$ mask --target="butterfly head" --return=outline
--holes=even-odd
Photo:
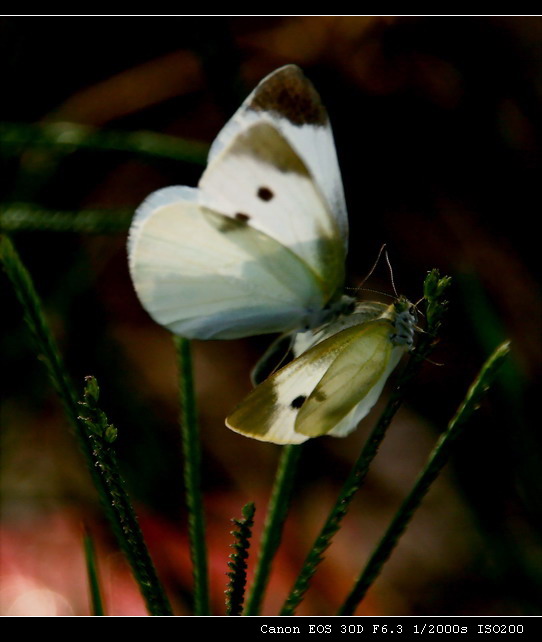
[[[417,318],[416,306],[403,296],[399,296],[393,304],[393,323],[395,328],[395,332],[392,336],[392,342],[398,346],[407,346],[409,350],[413,345],[414,335]]]

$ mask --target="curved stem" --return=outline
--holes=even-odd
[[[60,397],[66,415],[71,423],[105,513],[119,544],[127,559],[151,615],[172,615],[171,607],[157,575],[134,511],[120,475],[113,449],[93,432],[80,417],[81,405],[75,386],[66,369],[55,340],[45,318],[41,303],[31,278],[9,238],[3,234],[0,238],[0,259],[23,308],[24,318],[32,336],[34,350],[47,369],[50,381]]]

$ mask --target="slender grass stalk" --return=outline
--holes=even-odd
[[[89,531],[86,528],[83,535],[83,541],[89,587],[91,602],[91,611],[93,616],[103,616],[105,615],[101,593],[99,577],[95,549],[92,537]]]
[[[67,122],[30,124],[11,122],[0,123],[0,148],[4,155],[10,151],[17,153],[27,148],[40,149],[54,149],[68,153],[82,149],[126,152],[139,155],[205,165],[209,147],[201,142],[185,140],[177,137],[144,131],[130,132],[99,130],[88,126]]]
[[[193,566],[194,590],[194,609],[195,615],[210,615],[207,554],[205,538],[205,529],[204,508],[201,487],[201,453],[196,402],[195,398],[191,346],[189,341],[181,337],[174,337],[174,342],[176,349],[179,373],[180,420],[184,465],[185,494],[187,507],[191,558]]]
[[[131,504],[121,476],[113,444],[117,438],[117,429],[108,420],[107,416],[97,405],[99,397],[99,387],[95,378],[90,376],[86,378],[83,402],[79,402],[80,408],[79,422],[86,427],[87,437],[90,443],[96,471],[108,496],[112,509],[113,524],[119,540],[137,581],[147,602],[149,613],[157,615],[172,615],[171,609],[159,581],[147,548],[134,510]]]
[[[230,570],[227,574],[230,579],[226,592],[226,614],[229,616],[237,616],[241,615],[245,592],[248,551],[252,534],[252,529],[254,522],[255,504],[252,502],[245,505],[242,510],[243,518],[240,520],[234,519],[232,520],[237,529],[230,532],[235,538],[235,542],[231,545],[234,551],[230,556],[230,561],[227,563]]]
[[[352,615],[388,559],[418,507],[449,458],[453,444],[462,433],[466,422],[477,408],[483,396],[487,391],[509,352],[509,342],[503,342],[493,353],[484,364],[480,372],[468,391],[465,398],[432,452],[425,467],[418,477],[412,489],[397,511],[384,535],[370,557],[365,568],[356,581],[352,590],[339,610],[337,615]]]
[[[324,560],[324,555],[348,510],[351,502],[364,481],[371,463],[376,455],[388,428],[403,399],[410,384],[435,343],[447,302],[443,300],[443,296],[451,280],[447,277],[441,278],[437,270],[433,270],[426,278],[424,284],[424,294],[426,301],[426,313],[427,327],[421,337],[384,409],[340,491],[339,495],[304,562],[303,566],[280,612],[281,615],[293,615],[303,598],[310,585],[311,580],[319,565]]]
[[[22,263],[8,236],[0,235],[0,259],[22,306],[25,321],[30,330],[36,354],[46,367],[51,383],[59,395],[66,414],[71,424],[107,517],[130,566],[151,615],[171,615],[171,608],[157,576],[128,496],[122,482],[110,442],[114,436],[114,429],[106,427],[107,432],[100,433],[98,428],[91,428],[88,422],[80,418],[81,407],[78,395],[64,365],[57,346],[43,314],[41,303],[28,272]],[[87,382],[85,400],[92,393]]]
[[[271,496],[263,531],[258,560],[251,589],[245,610],[244,615],[259,615],[261,605],[270,574],[273,560],[281,541],[283,528],[290,503],[295,476],[302,449],[302,445],[289,445],[283,447]]]
[[[14,203],[0,207],[0,227],[5,231],[36,231],[67,232],[89,234],[108,234],[125,233],[129,226],[134,214],[134,208],[117,210],[95,209],[83,210],[76,212],[49,210],[27,203]]]

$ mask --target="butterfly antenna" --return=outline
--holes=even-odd
[[[392,287],[396,298],[399,298],[399,296],[395,285],[394,278],[393,270],[391,264],[388,253],[389,252],[385,251],[385,257],[389,270]],[[384,248],[385,248],[385,244],[381,249],[381,253]]]
[[[394,296],[389,294],[390,293],[383,292],[375,289],[367,288],[362,288],[361,286],[354,288],[346,288],[344,289],[351,290],[361,291],[360,290],[367,292],[371,292],[379,294],[386,297],[394,299],[395,298]]]
[[[383,244],[380,249],[378,253],[377,257],[373,265],[368,273],[357,288],[354,289],[359,290],[361,290],[366,281],[369,279],[374,272],[380,260],[383,251],[385,250],[386,244]]]
[[[413,306],[416,311],[417,314],[425,318],[425,315],[418,307],[422,300],[423,301],[425,297],[423,295],[419,300],[414,303]],[[424,331],[419,328],[417,328],[415,329],[422,331],[422,332]]]

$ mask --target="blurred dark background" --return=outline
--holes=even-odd
[[[540,614],[542,601],[542,443],[537,396],[541,362],[539,264],[542,18],[536,17],[94,17],[2,18],[0,24],[2,98],[0,112],[4,134],[30,124],[70,121],[108,131],[151,130],[209,144],[245,96],[265,74],[286,63],[298,63],[316,86],[331,116],[352,226],[348,270],[350,285],[358,284],[371,266],[382,243],[387,242],[399,291],[417,301],[426,272],[434,267],[453,277],[449,314],[434,359],[443,366],[427,363],[389,434],[299,613],[328,615],[336,610],[486,356],[504,338],[512,339],[512,359],[455,449],[453,460],[430,493],[359,612],[365,614]],[[119,430],[119,457],[157,566],[179,614],[189,613],[191,577],[186,538],[174,352],[171,337],[141,310],[128,277],[124,233],[98,235],[14,230],[13,239],[35,281],[72,376],[82,385],[84,375],[95,374],[102,388],[102,405]],[[35,359],[17,300],[3,274],[2,357],[2,614],[88,614],[80,529],[84,522],[96,536],[109,614],[143,614],[143,604],[102,518],[92,486],[42,364]],[[249,389],[248,372],[268,341],[267,337],[241,341],[196,343],[195,352],[203,447],[203,473],[215,613],[222,613],[230,523],[249,499],[257,502],[256,535],[260,531],[280,449],[229,432],[223,419]],[[173,184],[196,185],[203,166],[115,151],[46,149],[12,142],[1,147],[0,208],[23,202],[50,210],[132,209],[154,189]],[[265,612],[276,614],[374,419],[378,409],[347,439],[320,438],[307,444],[283,545],[277,560]],[[381,266],[367,286],[392,293],[388,275]]]

